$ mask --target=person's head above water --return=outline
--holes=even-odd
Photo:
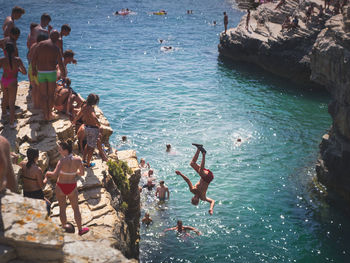
[[[199,197],[196,195],[194,195],[191,199],[191,203],[194,205],[198,205],[199,203]]]
[[[148,176],[152,176],[154,172],[153,169],[149,169],[148,174]]]
[[[166,144],[166,150],[168,153],[171,149],[171,145],[170,144]]]
[[[183,224],[182,220],[178,220],[177,223],[178,230],[182,230]]]
[[[54,31],[51,31],[50,35],[50,39],[51,39],[53,43],[54,41],[54,43],[58,41],[56,40],[58,40],[60,36],[58,31],[57,30],[52,30]]]

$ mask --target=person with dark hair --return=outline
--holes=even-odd
[[[178,224],[174,227],[166,229],[163,231],[165,232],[173,230],[178,232],[179,233],[183,233],[187,234],[186,231],[189,230],[193,231],[198,235],[200,235],[201,234],[198,229],[195,228],[190,226],[183,226],[183,224],[182,220],[178,220],[177,223]]]
[[[33,22],[30,24],[30,31],[27,37],[27,45],[28,51],[31,47],[30,45],[30,41],[31,33],[32,35],[35,28],[36,27],[40,24]]]
[[[46,35],[42,34],[38,35],[37,40],[32,46],[29,50],[28,55],[27,54],[29,64],[28,67],[28,77],[32,88],[31,91],[31,95],[34,109],[39,109],[40,107],[40,101],[41,97],[39,85],[38,77],[36,74],[34,77],[32,70],[32,65],[31,61],[33,57],[34,52],[36,48],[41,41],[47,40],[47,39]]]
[[[159,201],[165,201],[167,199],[169,200],[170,194],[169,190],[167,186],[165,186],[165,182],[163,180],[159,182],[159,186],[157,187],[155,195],[159,198]],[[167,197],[166,196],[167,193]]]
[[[228,17],[226,13],[227,12],[222,13],[224,14],[224,26],[225,30],[224,34],[226,35],[228,23]]]
[[[2,118],[6,118],[7,108],[9,106],[10,114],[10,128],[16,128],[15,117],[15,103],[17,92],[17,87],[18,83],[17,79],[19,70],[24,75],[27,73],[22,61],[19,57],[15,56],[15,48],[13,43],[7,42],[5,50],[6,50],[5,57],[0,58],[0,68],[3,68],[3,74],[1,80],[1,85],[3,93],[2,104]]]
[[[50,39],[40,42],[35,48],[31,62],[32,68],[32,73],[34,76],[38,75],[39,88],[41,96],[41,104],[44,115],[45,120],[49,121],[55,118],[55,116],[52,111],[54,103],[54,97],[56,86],[56,80],[57,76],[56,69],[57,63],[60,68],[62,78],[64,79],[66,75],[65,67],[63,65],[61,53],[59,49],[55,44],[59,37],[59,32],[55,30],[50,33]]]
[[[94,149],[97,147],[97,142],[99,138],[99,134],[100,124],[95,112],[94,106],[98,104],[99,100],[99,96],[95,94],[89,94],[87,99],[83,105],[80,111],[77,115],[72,122],[75,125],[77,121],[81,119],[85,127],[85,135],[87,142],[84,149],[83,158],[84,162],[86,162],[86,167],[91,167],[95,164],[90,163]]]
[[[79,108],[80,108],[84,101],[84,99],[77,93],[71,88],[71,82],[69,78],[66,78],[64,82],[61,84],[57,84],[56,92],[55,93],[55,97],[54,108],[58,111],[62,112],[72,117],[72,120],[76,115]],[[76,103],[76,106],[73,104]]]
[[[11,161],[10,149],[10,145],[7,139],[4,137],[0,135],[0,196],[1,198],[1,193],[7,188],[11,190],[13,192],[17,192],[17,184],[16,179]]]
[[[45,14],[42,14],[40,24],[36,26],[33,30],[33,33],[30,34],[29,42],[28,46],[31,47],[36,41],[39,34],[43,34],[47,36],[47,38],[49,38],[52,28],[52,26],[48,24],[51,22],[51,17],[47,13],[43,13]],[[48,27],[47,28],[47,29],[44,28]]]
[[[71,50],[65,50],[63,53],[63,64],[65,68],[66,76],[68,75],[67,66],[67,65],[72,63],[74,64],[78,63],[77,62],[74,58],[75,53]],[[61,72],[58,66],[57,67],[57,80],[58,80],[62,79]]]
[[[8,36],[0,40],[0,46],[4,51],[4,55],[6,52],[5,47],[8,42],[10,42],[14,44],[15,52],[15,56],[18,56],[17,41],[20,35],[20,31],[19,28],[15,27],[13,27],[10,32]]]
[[[63,54],[63,37],[65,37],[69,35],[71,31],[71,27],[67,24],[65,24],[61,26],[60,36],[59,39],[56,44],[57,44],[57,45],[60,49],[60,50]]]
[[[4,37],[8,37],[11,30],[15,25],[14,21],[20,19],[23,14],[25,14],[25,10],[22,8],[18,6],[16,6],[12,9],[11,16],[6,17],[5,21],[4,21],[2,29],[3,29]]]
[[[215,202],[214,200],[207,197],[206,194],[209,185],[214,178],[213,174],[210,170],[205,168],[205,159],[206,151],[201,144],[192,144],[198,148],[190,164],[193,169],[198,173],[201,178],[194,187],[189,179],[189,178],[184,175],[179,171],[175,171],[176,174],[181,176],[185,180],[189,187],[189,189],[194,195],[191,200],[192,205],[198,205],[199,200],[207,201],[210,205],[209,214],[212,215]],[[202,160],[200,166],[196,163],[198,159],[200,151],[202,154]]]
[[[57,144],[59,145],[58,150],[62,157],[56,166],[55,170],[52,172],[47,172],[45,176],[47,178],[52,178],[57,180],[55,191],[59,206],[60,210],[60,220],[63,228],[67,225],[66,206],[67,208],[66,198],[68,197],[72,208],[74,212],[74,217],[79,231],[79,235],[82,235],[88,232],[90,230],[87,228],[82,228],[82,220],[78,202],[78,194],[76,178],[84,175],[84,169],[81,158],[73,156],[72,151],[73,143],[71,140],[61,141]]]
[[[28,148],[27,153],[27,161],[21,161],[20,165],[22,169],[23,193],[24,197],[26,197],[45,200],[43,189],[44,185],[42,168],[38,167],[37,163],[39,156],[39,150],[34,148]]]

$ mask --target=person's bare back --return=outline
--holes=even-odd
[[[36,46],[34,52],[33,56],[33,60],[35,60],[37,67],[38,71],[47,71],[56,70],[56,66],[61,58],[59,48],[55,45],[51,39],[49,39],[41,42]]]

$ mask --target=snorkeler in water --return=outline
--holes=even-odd
[[[175,171],[175,173],[181,176],[185,180],[188,185],[190,190],[194,195],[191,200],[192,205],[198,205],[199,199],[205,201],[209,202],[210,204],[209,214],[212,215],[215,202],[213,199],[207,197],[206,194],[208,187],[210,183],[214,178],[213,174],[210,170],[205,168],[205,159],[206,151],[201,144],[196,144],[192,144],[198,148],[190,164],[193,169],[200,175],[201,179],[197,182],[195,186],[192,185],[192,183],[188,177],[184,175],[179,171]],[[202,153],[202,160],[200,166],[196,163],[200,152]]]

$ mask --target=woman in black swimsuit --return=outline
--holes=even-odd
[[[22,173],[23,185],[23,193],[24,197],[27,197],[36,199],[40,199],[44,200],[44,194],[42,190],[44,186],[43,178],[43,174],[41,168],[37,166],[36,162],[37,162],[39,157],[39,153],[38,149],[30,148],[27,150],[27,154],[28,162],[21,162],[20,165],[22,167],[23,175]]]

